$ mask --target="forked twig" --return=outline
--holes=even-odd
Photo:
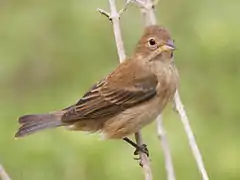
[[[123,12],[125,12],[131,3],[131,0],[126,0],[124,7],[119,11],[119,18]]]

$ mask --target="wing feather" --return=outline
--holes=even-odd
[[[118,84],[114,86],[116,84],[115,80],[113,83],[112,80],[114,75],[111,75],[107,78],[99,82],[91,88],[91,90],[86,93],[78,102],[67,110],[62,119],[63,122],[74,122],[83,119],[96,119],[113,116],[137,104],[145,102],[154,97],[156,93],[157,79],[153,74],[145,73],[143,76],[139,78],[132,78],[133,80],[132,82],[125,84],[123,83],[121,86]]]

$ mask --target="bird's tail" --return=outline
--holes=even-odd
[[[21,126],[18,131],[15,135],[15,137],[22,137],[28,135],[29,135],[38,131],[45,129],[59,127],[65,125],[61,121],[62,114],[60,113],[54,113],[50,114],[44,114],[26,115],[19,118],[19,122],[21,125]]]

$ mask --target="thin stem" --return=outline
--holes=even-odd
[[[2,165],[0,165],[0,178],[3,180],[11,180],[7,173],[6,172]]]
[[[195,159],[199,170],[202,176],[202,179],[205,180],[209,180],[209,178],[202,159],[202,156],[198,147],[192,130],[190,125],[189,120],[184,109],[184,107],[181,101],[180,96],[178,90],[177,90],[174,97],[175,108],[179,115],[183,124],[184,128],[188,138],[189,144],[190,146]]]
[[[110,9],[111,13],[109,14],[111,14],[111,18],[113,23],[113,27],[115,39],[116,44],[119,58],[120,62],[123,62],[126,58],[125,51],[124,47],[121,33],[120,28],[119,18],[120,18],[116,8],[115,0],[109,0]]]
[[[106,17],[111,21],[111,17],[109,13],[104,10],[100,8],[97,8],[97,10],[98,12]]]
[[[154,3],[150,0],[132,0],[132,2],[136,4],[140,7],[144,20],[145,26],[155,25],[157,22],[156,17],[154,11],[154,7],[158,1],[155,1]]]
[[[143,168],[144,170],[145,180],[150,180],[154,179],[152,177],[152,173],[151,171],[149,159],[145,153],[141,152],[139,152],[140,158],[141,159],[140,164]],[[139,132],[135,133],[136,144],[137,143],[139,145],[141,145],[143,141],[142,138],[142,136],[140,132]]]
[[[120,17],[122,13],[125,12],[131,3],[131,0],[126,0],[126,1],[123,8],[119,11],[119,15]]]
[[[165,131],[163,124],[162,117],[160,114],[157,119],[157,128],[158,138],[160,139],[161,145],[162,146],[165,159],[165,167],[167,174],[167,179],[169,180],[173,180],[177,179],[175,177],[174,169],[172,161],[171,152],[169,146],[169,145]]]

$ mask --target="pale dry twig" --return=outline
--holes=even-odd
[[[186,133],[188,138],[189,144],[191,148],[192,152],[197,163],[198,168],[202,176],[202,179],[205,180],[209,180],[209,178],[202,159],[202,156],[198,147],[192,130],[190,125],[189,120],[184,109],[184,107],[181,101],[180,96],[178,90],[177,90],[174,97],[175,108],[174,108],[178,113],[180,117],[184,127]]]
[[[9,176],[6,172],[2,165],[0,165],[0,176],[1,180],[11,180]]]

